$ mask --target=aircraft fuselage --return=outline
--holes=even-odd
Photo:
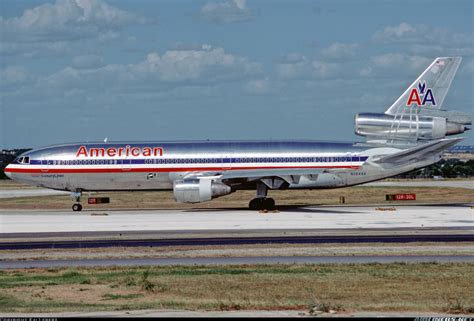
[[[61,190],[76,191],[160,190],[173,190],[173,182],[187,177],[197,172],[216,176],[231,171],[251,171],[305,170],[314,174],[300,175],[299,180],[289,184],[288,188],[333,188],[359,184],[391,176],[436,162],[436,160],[390,169],[370,165],[370,158],[375,155],[391,154],[399,150],[395,148],[370,148],[344,142],[302,141],[186,141],[182,142],[131,142],[109,143],[86,143],[57,145],[30,151],[22,155],[22,163],[14,162],[5,171],[12,179],[33,185]],[[246,188],[244,184],[235,187],[235,189]]]

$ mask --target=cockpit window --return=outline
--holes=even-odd
[[[30,160],[31,159],[27,156],[25,157],[21,157],[17,158],[17,162],[20,164],[29,164]]]

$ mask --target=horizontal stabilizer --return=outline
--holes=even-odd
[[[453,138],[449,139],[442,139],[434,141],[411,148],[403,150],[403,151],[386,156],[383,157],[375,161],[375,163],[382,164],[393,164],[404,163],[415,160],[421,160],[441,153],[445,150],[453,146],[462,140],[464,138]]]

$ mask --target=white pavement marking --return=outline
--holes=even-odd
[[[27,197],[46,196],[55,195],[67,195],[70,193],[66,191],[60,191],[48,189],[19,189],[17,190],[1,190],[0,193],[0,198],[6,198]]]
[[[445,181],[439,180],[441,181],[384,181],[374,182],[361,185],[363,186],[386,187],[446,187],[457,188],[474,189],[474,180],[450,181]]]
[[[407,206],[389,207],[397,210],[380,211],[373,207],[310,207],[285,210],[279,213],[272,213],[262,214],[255,211],[245,210],[238,211],[218,210],[161,210],[139,211],[85,211],[80,213],[69,211],[52,212],[0,210],[0,233],[68,232],[103,231],[138,231],[142,230],[165,231],[210,230],[283,229],[346,229],[369,228],[398,228],[463,227],[474,228],[474,209],[469,206]],[[96,216],[92,213],[107,213],[108,215]]]

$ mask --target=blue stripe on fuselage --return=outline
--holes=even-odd
[[[221,163],[232,164],[259,163],[310,163],[333,162],[362,162],[367,160],[368,156],[352,157],[337,157],[263,157],[241,158],[168,158],[158,158],[136,159],[98,159],[76,160],[30,160],[29,165],[58,165],[62,166],[73,165],[106,165],[129,164],[184,164],[217,164]]]

